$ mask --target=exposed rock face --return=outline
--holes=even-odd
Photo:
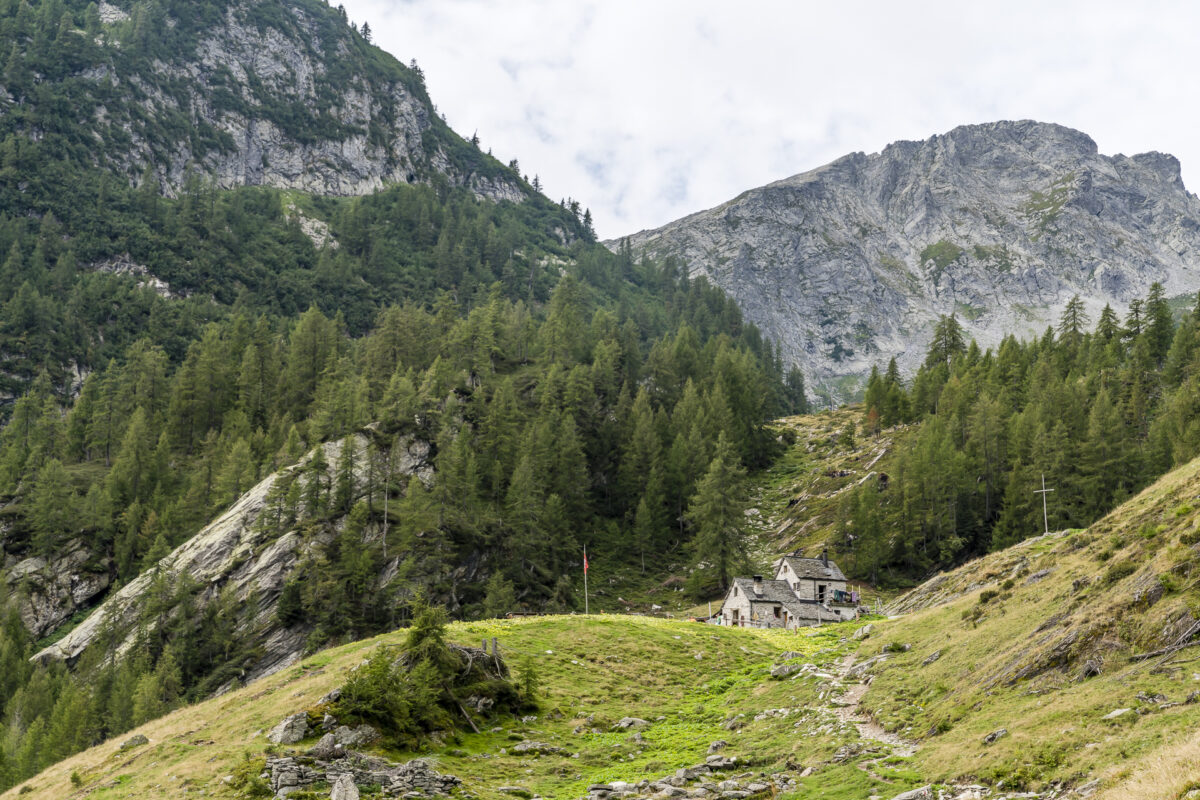
[[[82,542],[75,540],[68,543],[50,560],[37,556],[26,558],[7,569],[5,576],[9,596],[16,600],[18,611],[25,626],[36,637],[45,636],[77,612],[92,605],[112,582],[107,562],[96,562],[94,552]]]
[[[1103,156],[1088,135],[1056,125],[1022,121],[965,126],[921,142],[900,141],[873,155],[854,153],[823,167],[745,193],[723,205],[629,237],[635,253],[679,257],[692,275],[704,275],[736,297],[746,315],[780,345],[785,360],[802,366],[812,385],[844,397],[872,367],[893,357],[909,373],[922,361],[938,316],[953,313],[982,346],[995,346],[1005,333],[1040,334],[1075,293],[1084,298],[1093,319],[1106,302],[1119,311],[1159,280],[1171,295],[1195,291],[1200,282],[1200,199],[1184,190],[1177,159],[1161,153]]]
[[[417,72],[373,50],[331,7],[313,2],[246,3],[233,0],[195,20],[177,20],[158,10],[142,11],[158,53],[150,65],[123,57],[129,46],[119,28],[109,27],[130,17],[119,5],[103,3],[99,11],[106,28],[97,39],[107,57],[84,72],[84,97],[78,106],[111,162],[136,181],[148,164],[169,193],[180,189],[190,172],[201,170],[223,187],[263,185],[329,195],[362,195],[389,183],[425,181],[438,172],[488,198],[522,201],[526,193],[518,176],[463,145],[437,116]]]
[[[121,656],[136,644],[138,622],[145,596],[158,576],[164,572],[173,577],[185,576],[203,587],[194,599],[197,612],[225,591],[231,591],[236,599],[248,603],[239,622],[240,630],[253,632],[262,648],[262,655],[245,679],[249,680],[275,671],[293,662],[303,651],[307,629],[283,627],[273,620],[283,586],[302,555],[322,542],[303,538],[296,529],[279,535],[268,526],[255,524],[265,508],[271,487],[283,474],[303,469],[311,459],[312,453],[298,464],[268,476],[196,535],[108,598],[60,641],[35,654],[34,659],[74,660],[110,626],[120,639],[115,654]],[[400,445],[394,475],[419,475],[424,481],[432,480],[428,443],[410,439]],[[342,441],[321,445],[331,474],[336,474],[341,457]],[[367,439],[358,435],[358,452],[365,452]],[[356,477],[365,481],[365,471]]]

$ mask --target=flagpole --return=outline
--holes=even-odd
[[[588,570],[588,566],[586,550],[586,545],[584,548],[584,570],[585,598],[585,615],[589,615],[588,584],[587,576]]]

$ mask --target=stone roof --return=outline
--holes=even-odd
[[[828,561],[828,568],[821,558],[807,558],[795,556],[785,556],[783,560],[787,563],[799,578],[822,580],[846,581],[845,576],[833,561]]]
[[[776,580],[761,580],[761,594],[756,594],[754,590],[754,582],[752,578],[737,577],[732,582],[753,602],[761,602],[789,604],[797,601],[796,595],[786,581]]]

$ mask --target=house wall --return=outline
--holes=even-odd
[[[720,613],[722,625],[748,625],[751,617],[751,605],[750,600],[745,593],[739,590],[735,593],[736,586],[730,588],[723,603]],[[737,614],[736,619],[740,621],[735,621],[735,610]]]

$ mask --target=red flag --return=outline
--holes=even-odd
[[[583,570],[586,575],[589,565],[585,548],[583,555]]]

